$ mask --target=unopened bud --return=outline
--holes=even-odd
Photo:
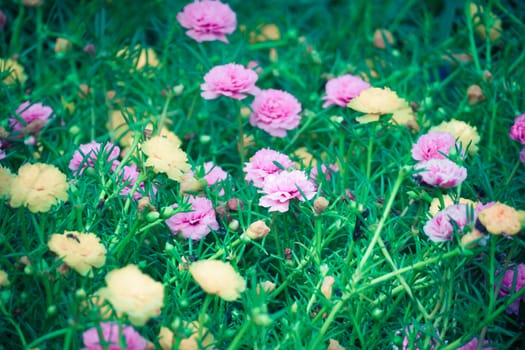
[[[151,211],[153,212],[149,212],[146,216],[146,221],[150,222],[150,223],[155,221],[159,219],[160,217],[160,216],[159,212],[155,211]]]
[[[472,85],[468,88],[467,92],[468,104],[471,106],[477,104],[482,101],[486,99],[481,88],[479,85]]]
[[[387,46],[388,42],[388,46],[392,46],[394,43],[394,38],[391,32],[385,29],[376,29],[375,33],[374,31],[373,43],[376,48],[385,49]]]
[[[321,288],[321,293],[328,299],[330,299],[332,295],[333,287],[334,282],[335,284],[335,278],[332,276],[326,276],[323,280]]]
[[[240,225],[238,220],[234,219],[228,224],[228,228],[232,231],[237,231]]]
[[[329,205],[329,201],[324,197],[320,196],[314,200],[313,206],[313,210],[316,215],[318,215],[324,212]]]
[[[264,237],[270,232],[270,229],[263,220],[258,220],[251,224],[245,232],[245,235],[252,239],[260,239]]]
[[[276,284],[270,281],[266,281],[259,283],[256,287],[256,291],[257,295],[261,295],[261,290],[264,291],[265,294],[268,294],[272,292],[276,288]]]

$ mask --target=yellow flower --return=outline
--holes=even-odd
[[[305,167],[310,167],[315,168],[317,165],[317,161],[313,156],[307,149],[306,147],[300,147],[292,153],[292,155],[298,158],[300,163],[295,163],[297,164],[297,168],[301,168],[301,164]]]
[[[227,301],[232,301],[239,298],[241,293],[246,289],[246,282],[239,273],[236,272],[230,264],[217,260],[203,260],[191,263],[189,270],[192,276],[205,292],[217,295]]]
[[[141,70],[147,66],[154,67],[158,66],[159,62],[157,56],[155,52],[152,48],[140,49],[138,57],[134,53],[130,55],[130,51],[129,48],[125,48],[118,51],[117,56],[122,58],[126,60],[132,58],[133,64],[137,70]],[[138,51],[140,46],[135,46],[134,51]]]
[[[132,123],[136,122],[136,117],[133,108],[125,108],[125,113],[121,110],[111,110],[109,113],[109,118],[108,122],[106,126],[110,133],[112,141],[118,140],[119,144],[124,147],[129,147],[132,143],[132,133],[130,129],[127,121]]]
[[[68,197],[67,191],[69,187],[66,176],[52,165],[41,163],[26,164],[19,168],[18,176],[14,178],[11,184],[10,197],[11,195],[10,205],[15,208],[22,206],[26,206],[32,213],[49,211],[52,206],[58,203],[58,200],[66,201]]]
[[[156,173],[164,173],[172,180],[180,182],[183,180],[183,175],[190,170],[191,166],[187,162],[187,156],[185,152],[179,148],[179,143],[161,136],[154,136],[142,145],[142,151],[147,157],[146,166],[151,166]]]
[[[136,265],[130,264],[123,268],[113,270],[107,274],[105,279],[107,287],[101,288],[96,294],[109,302],[113,307],[117,313],[127,314],[131,323],[136,326],[144,325],[151,317],[155,317],[159,315],[164,304],[164,289],[163,284],[152,279],[149,275],[142,273]]]
[[[1,270],[0,271],[0,287],[5,287],[9,286],[10,282],[8,278],[8,274],[5,271]]]
[[[345,348],[341,346],[339,342],[338,341],[334,339],[330,339],[329,341],[329,345],[327,349],[328,350],[345,350]]]
[[[375,115],[389,114],[399,110],[409,108],[408,102],[401,98],[393,91],[388,88],[381,88],[371,87],[361,92],[359,96],[356,97],[349,102],[348,107],[360,112],[368,114],[377,114]]]
[[[82,233],[74,231],[65,231],[64,234],[52,234],[48,243],[49,249],[62,258],[65,264],[72,268],[80,274],[84,276],[94,276],[91,272],[93,267],[100,268],[105,264],[106,258],[106,250],[96,235],[92,233]]]
[[[449,206],[454,204],[454,202],[450,196],[448,195],[443,195],[442,199],[443,203],[443,207],[441,206],[441,202],[439,198],[434,198],[431,203],[430,206],[429,210],[429,214],[433,217],[441,210],[442,210]],[[459,204],[464,204],[471,205],[475,207],[476,205],[477,204],[473,201],[469,199],[464,198],[460,198],[459,200]]]
[[[5,60],[0,58],[0,72],[9,72],[9,74],[4,78],[3,82],[6,84],[13,84],[19,81],[22,85],[27,80],[27,76],[24,72],[24,68],[16,60],[10,59]]]
[[[479,212],[478,217],[479,222],[482,224],[489,233],[498,235],[501,234],[514,235],[520,232],[521,228],[521,216],[516,209],[497,201],[495,204]]]
[[[483,7],[472,2],[471,1],[469,10],[472,21],[476,32],[481,39],[485,40],[487,36],[487,32],[486,28],[484,24],[485,20],[484,9]],[[502,31],[502,20],[491,12],[489,14],[489,20],[491,23],[490,27],[489,36],[491,42],[497,41],[501,37]]]
[[[189,328],[191,332],[190,336],[186,338],[181,336],[174,336],[173,332],[168,327],[161,327],[159,335],[159,344],[163,350],[193,350],[208,349],[215,341],[214,337],[206,328],[201,326],[199,322],[195,321],[185,325],[185,328]],[[177,343],[179,347],[172,347]]]
[[[5,167],[0,166],[0,199],[4,198],[8,198],[12,182],[13,181],[15,177],[8,168],[3,168]]]
[[[447,122],[443,122],[440,124],[431,128],[428,132],[447,132],[453,135],[457,139],[461,142],[463,149],[466,149],[468,145],[468,153],[472,155],[476,154],[478,150],[478,145],[480,138],[476,127],[473,127],[466,123],[455,119],[453,119]]]

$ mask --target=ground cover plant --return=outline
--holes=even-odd
[[[0,349],[516,349],[525,347],[525,256],[524,252],[525,194],[524,6],[518,1],[367,1],[307,0],[285,1],[60,1],[28,0],[2,2],[0,12]]]

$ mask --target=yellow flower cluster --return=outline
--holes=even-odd
[[[191,335],[185,338],[180,336],[174,335],[170,329],[166,327],[161,327],[159,335],[159,344],[163,350],[192,350],[209,349],[215,341],[214,337],[205,327],[201,326],[197,320],[188,324],[184,324],[185,328],[190,329]],[[174,344],[178,344],[178,347],[174,348]]]
[[[246,287],[246,282],[241,275],[236,272],[230,264],[217,260],[204,260],[191,263],[189,270],[194,279],[206,293],[217,295],[227,301],[232,301],[239,298],[241,293],[245,291]]]
[[[187,162],[187,154],[180,148],[180,144],[170,139],[160,136],[155,136],[142,144],[142,151],[148,157],[144,165],[152,167],[155,173],[164,173],[171,179],[175,181],[181,182],[185,173],[189,171],[191,167]]]
[[[106,249],[101,243],[98,237],[92,233],[82,233],[74,231],[65,231],[64,234],[52,234],[48,243],[49,249],[65,261],[63,262],[83,276],[93,276],[92,271],[92,267],[100,268],[105,264],[106,258]]]
[[[9,192],[10,200],[10,204],[14,209],[25,205],[32,213],[49,211],[52,206],[58,203],[58,200],[67,201],[68,197],[67,191],[69,187],[66,176],[62,172],[52,165],[41,163],[27,164],[20,167],[17,176],[11,182],[11,187]]]
[[[142,273],[136,265],[131,264],[122,268],[113,270],[106,275],[105,279],[107,286],[98,290],[97,295],[106,300],[111,304],[117,313],[126,314],[133,325],[138,326],[144,325],[150,318],[160,315],[161,309],[164,304],[164,289],[163,284],[152,279],[149,275]]]

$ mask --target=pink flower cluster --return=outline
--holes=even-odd
[[[510,295],[518,292],[525,287],[525,264],[517,264],[509,267],[504,273],[503,277],[501,281],[501,285],[498,294],[498,298],[504,298]],[[507,308],[506,312],[513,314],[518,314],[521,301],[525,302],[525,295],[516,300]],[[497,275],[501,272],[497,271],[495,275]]]
[[[13,130],[19,132],[24,130],[30,133],[38,133],[49,121],[49,119],[54,112],[51,108],[40,103],[33,103],[26,101],[17,108],[16,113],[19,118],[13,117],[9,118],[9,124]],[[20,118],[22,119],[24,123],[20,122]]]
[[[201,96],[205,99],[215,99],[222,95],[235,99],[240,100],[244,99],[248,94],[255,95],[259,93],[260,89],[255,86],[258,76],[256,72],[241,65],[233,63],[215,66],[204,76],[204,82],[201,86]]]
[[[443,242],[451,239],[456,227],[461,230],[469,223],[474,222],[475,218],[468,216],[469,207],[465,204],[458,204],[449,206],[439,212],[423,226],[423,231],[429,238],[429,239],[435,242]],[[474,216],[473,212],[470,216]]]
[[[87,167],[93,168],[100,157],[105,163],[111,163],[111,167],[114,171],[119,162],[117,159],[120,153],[120,148],[112,143],[110,142],[103,144],[93,141],[89,143],[80,145],[78,150],[74,152],[73,156],[69,164],[69,169],[75,173],[81,175]]]
[[[412,146],[412,158],[417,161],[426,161],[432,159],[445,159],[449,154],[451,149],[455,148],[456,144],[456,140],[452,134],[445,132],[430,132],[419,137],[418,141]]]
[[[345,108],[351,100],[359,95],[364,90],[369,88],[370,84],[358,77],[348,74],[336,78],[330,79],[326,84],[325,89],[326,93],[323,97],[324,102],[323,107],[325,108],[333,105],[337,105]]]
[[[133,327],[111,322],[100,323],[101,334],[100,335],[98,327],[94,327],[87,330],[83,333],[82,339],[85,347],[81,350],[101,350],[105,349],[112,350],[119,350],[123,349],[121,346],[121,339],[124,341],[126,350],[146,350],[148,347],[148,343]]]
[[[458,165],[454,162],[446,158],[444,159],[431,159],[427,161],[422,161],[414,165],[414,170],[422,170],[413,175],[414,177],[426,185],[444,188],[451,188],[459,185],[467,178],[467,168]]]
[[[181,233],[184,238],[190,238],[193,240],[200,240],[211,232],[211,229],[216,230],[219,228],[212,202],[208,198],[190,196],[188,201],[191,205],[193,211],[178,213],[166,220],[166,223],[172,232],[175,234]],[[176,204],[172,207],[177,208]]]
[[[177,14],[177,19],[181,26],[189,30],[185,33],[190,37],[198,42],[212,41],[219,40],[228,43],[228,39],[226,38],[226,34],[231,34],[235,31],[237,24],[236,14],[231,9],[228,5],[219,1],[205,0],[201,1],[197,0],[185,6],[181,12]]]
[[[509,137],[510,135],[511,139],[515,140],[521,143],[521,145],[525,145],[525,112],[524,114],[518,115],[515,119],[513,124],[511,127]],[[525,164],[525,147],[523,147],[519,155],[520,161]]]
[[[294,167],[294,162],[286,155],[271,149],[259,149],[251,158],[249,162],[245,163],[245,167],[243,169],[246,174],[244,179],[248,182],[253,182],[254,187],[262,188],[265,180],[268,176]]]
[[[264,194],[259,201],[259,205],[269,208],[270,212],[276,211],[283,212],[287,212],[289,209],[289,204],[291,200],[295,198],[301,201],[311,200],[316,194],[317,190],[315,184],[309,179],[304,171],[294,170],[292,171],[284,171],[269,175],[264,182],[262,189],[258,192]]]
[[[287,131],[295,129],[299,125],[301,117],[299,113],[301,112],[301,105],[297,99],[289,93],[281,90],[271,89],[260,91],[251,104],[252,112],[250,116],[250,124],[263,130],[273,136],[280,137],[286,137]]]

